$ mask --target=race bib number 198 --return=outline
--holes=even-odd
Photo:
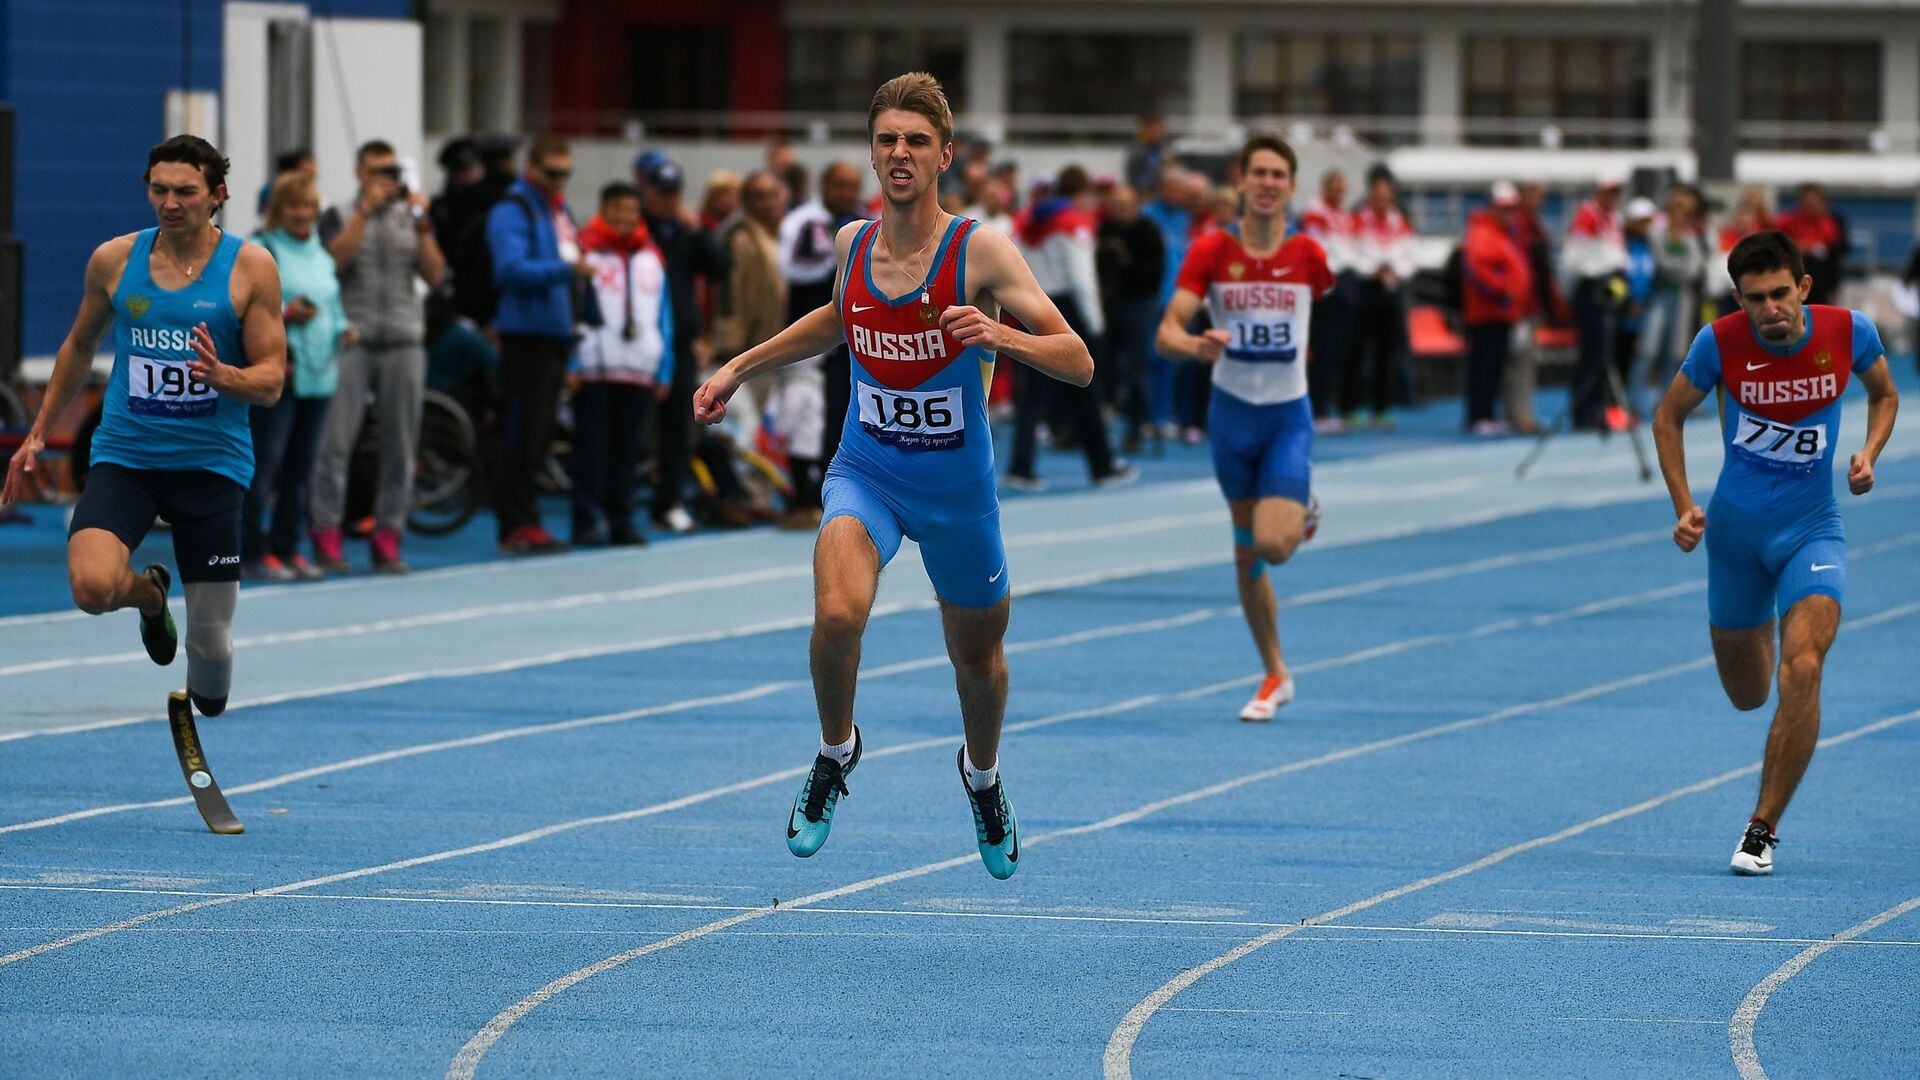
[[[899,391],[859,381],[856,386],[860,424],[876,441],[908,451],[944,450],[964,445],[965,420],[961,388],[955,387],[930,391]]]
[[[1769,421],[1744,413],[1739,416],[1740,426],[1734,437],[1734,446],[1741,451],[1770,464],[1792,468],[1808,468],[1821,460],[1827,448],[1827,432],[1825,424],[1797,427]]]
[[[185,360],[172,360],[129,354],[128,379],[128,409],[132,413],[171,418],[201,417],[211,415],[217,406],[217,391],[191,376]]]

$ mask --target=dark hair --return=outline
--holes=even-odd
[[[540,165],[550,156],[571,153],[570,145],[565,138],[559,135],[549,133],[537,136],[532,140],[527,153],[527,161],[530,166]]]
[[[1397,185],[1397,179],[1389,167],[1383,163],[1376,163],[1367,170],[1365,178],[1366,185],[1370,187],[1375,183],[1381,181]]]
[[[1072,198],[1084,193],[1090,186],[1089,175],[1084,168],[1076,164],[1071,164],[1064,167],[1057,176],[1053,193],[1058,197]]]
[[[604,186],[600,193],[600,202],[602,206],[616,199],[623,198],[632,198],[637,200],[641,198],[641,193],[638,187],[631,183],[623,181],[615,181]]]
[[[275,174],[279,175],[297,169],[305,162],[313,159],[314,154],[309,150],[302,148],[285,152],[277,156],[275,160]]]
[[[178,163],[192,165],[199,169],[210,191],[224,184],[230,163],[218,150],[205,140],[196,136],[183,134],[172,137],[152,147],[149,152],[147,168],[142,177],[143,181],[150,180],[152,167],[161,163]]]
[[[1298,158],[1292,147],[1276,135],[1262,133],[1251,135],[1243,145],[1238,158],[1239,169],[1243,173],[1249,168],[1252,157],[1256,152],[1264,150],[1279,154],[1288,164],[1290,176],[1298,176]]]
[[[365,143],[358,148],[355,161],[357,166],[365,161],[368,157],[377,155],[394,156],[398,153],[391,144],[383,140],[375,139]]]
[[[1789,271],[1797,284],[1806,274],[1802,253],[1790,237],[1778,230],[1764,230],[1746,236],[1737,243],[1728,255],[1728,273],[1737,291],[1743,275],[1762,274],[1781,269]]]

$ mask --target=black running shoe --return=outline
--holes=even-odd
[[[853,755],[844,767],[835,758],[817,754],[816,760],[793,805],[787,829],[787,838],[790,851],[798,857],[806,858],[818,851],[825,843],[830,831],[832,816],[839,797],[849,793],[843,778],[859,764],[862,746],[859,731],[856,725]]]
[[[1774,865],[1773,852],[1779,841],[1777,836],[1762,822],[1755,820],[1749,823],[1738,847],[1732,857],[1731,868],[1736,875],[1755,876],[1770,874]]]
[[[1005,880],[1016,872],[1019,849],[1017,819],[1005,794],[1003,782],[999,778],[985,791],[976,791],[966,782],[965,765],[965,747],[958,752],[956,763],[973,812],[980,855],[983,863],[994,878]]]
[[[171,583],[170,573],[163,564],[151,564],[143,571],[159,589],[162,597],[161,612],[156,616],[149,616],[142,612],[140,618],[141,638],[150,658],[160,666],[170,665],[176,657],[178,645],[178,634],[167,600]]]

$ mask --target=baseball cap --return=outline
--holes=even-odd
[[[679,166],[658,151],[653,151],[658,157],[643,164],[636,160],[636,169],[643,184],[656,190],[666,192],[677,192],[683,187],[684,177]]]
[[[1649,220],[1655,217],[1657,213],[1657,207],[1651,199],[1643,196],[1638,196],[1629,201],[1624,210],[1624,219],[1630,221]]]
[[[1609,169],[1601,172],[1596,178],[1595,185],[1596,189],[1620,188],[1624,186],[1626,178],[1624,172],[1616,169]]]
[[[1491,201],[1494,206],[1514,206],[1519,204],[1519,195],[1516,186],[1509,181],[1501,180],[1494,183],[1490,190]]]

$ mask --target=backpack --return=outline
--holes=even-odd
[[[456,240],[456,251],[449,254],[455,311],[482,327],[491,325],[497,314],[502,295],[495,279],[493,261],[487,232],[492,210],[502,200],[514,200],[527,214],[529,227],[537,233],[537,214],[531,204],[510,192],[504,192],[499,199],[463,224]]]

